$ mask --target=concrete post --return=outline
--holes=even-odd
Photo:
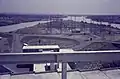
[[[67,79],[67,63],[64,63],[63,61],[62,66],[62,76],[61,74],[62,78],[63,79]]]
[[[22,45],[20,41],[20,37],[19,34],[13,34],[13,39],[12,48],[12,52],[14,52],[18,53],[22,52]]]

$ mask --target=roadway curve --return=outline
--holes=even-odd
[[[64,48],[66,47],[62,46],[63,45],[67,45],[69,47],[68,45],[72,46],[77,45],[79,45],[81,43],[73,38],[67,37],[68,36],[58,35],[24,35],[22,39],[21,38],[21,43],[26,43],[32,40],[40,38],[38,39],[43,40],[44,40],[44,39],[48,41],[53,40],[53,42],[56,42],[56,40],[58,45],[60,40],[61,41],[62,41],[63,44],[59,45]]]

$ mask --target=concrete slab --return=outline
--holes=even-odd
[[[10,79],[10,75],[0,75],[0,79]]]
[[[36,78],[38,77],[34,74],[25,74],[23,75],[15,75],[11,76],[11,79],[41,79],[41,77]]]
[[[100,70],[95,71],[81,72],[76,71],[74,72],[68,72],[67,75],[67,79],[120,79],[120,75],[118,74],[120,74],[120,70],[118,68],[117,70],[113,70],[103,71],[98,71]],[[15,75],[9,76],[11,75],[0,75],[0,79],[61,79],[61,73],[54,72],[52,73],[48,73],[34,74],[29,74]]]
[[[120,79],[120,69],[117,69],[115,70],[103,71],[110,79]]]
[[[29,74],[25,75],[27,74],[23,75],[17,75],[11,76],[11,79],[60,79],[60,75],[57,74],[59,73],[45,73],[41,74]]]
[[[87,72],[83,72],[81,73],[83,77],[83,79],[109,79],[105,74],[100,71],[91,71]]]
[[[67,75],[67,79],[83,79],[83,77],[80,72],[76,72],[78,71],[74,72],[68,72]]]

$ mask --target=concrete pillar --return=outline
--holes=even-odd
[[[13,52],[19,53],[22,52],[22,45],[20,41],[20,35],[18,34],[13,34],[12,49],[12,53]]]
[[[67,79],[67,63],[64,63],[63,61],[62,66],[62,79]]]

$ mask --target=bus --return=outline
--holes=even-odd
[[[32,52],[45,52],[49,51],[54,52],[59,52],[60,47],[57,45],[40,45],[36,46],[23,46],[23,53]]]

